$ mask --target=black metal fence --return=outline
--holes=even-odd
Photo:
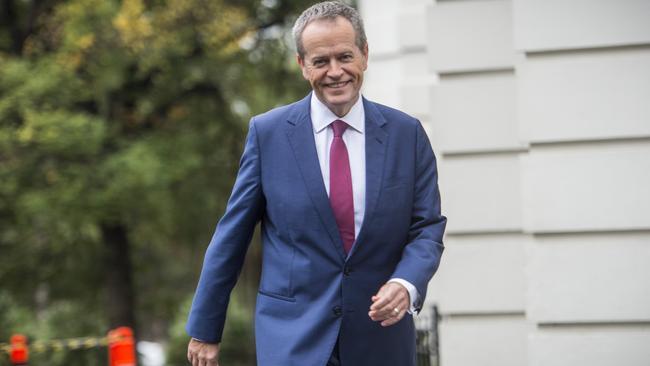
[[[439,316],[437,306],[435,305],[430,308],[430,312],[421,315],[415,316],[416,336],[416,343],[417,365],[420,366],[439,366],[439,353],[438,330]]]

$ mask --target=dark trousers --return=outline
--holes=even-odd
[[[328,361],[326,365],[327,366],[341,366],[339,354],[339,343],[337,338],[337,341],[335,345],[329,360]]]

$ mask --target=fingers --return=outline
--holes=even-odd
[[[219,343],[206,343],[198,341],[199,340],[192,339],[188,345],[188,351],[187,356],[188,360],[192,366],[218,366]]]
[[[382,287],[375,296],[370,299],[374,302],[370,307],[369,316],[373,321],[381,321],[381,326],[390,326],[400,321],[404,316],[409,306],[409,301],[410,303],[408,292],[401,284],[393,282],[389,282]]]
[[[381,309],[385,307],[391,300],[394,295],[387,290],[385,284],[380,290],[377,295],[374,295],[371,299],[373,303],[370,308],[371,311],[376,311]]]
[[[385,320],[380,323],[382,327],[387,327],[393,325],[397,323],[404,317],[405,313],[403,310],[398,316],[391,318],[389,318]]]
[[[372,320],[377,321],[382,321],[399,317],[403,315],[407,308],[407,302],[400,296],[399,296],[388,303],[384,306],[374,311],[372,309],[369,314]]]
[[[218,366],[218,362],[216,358],[209,357],[205,352],[200,352],[196,353],[188,354],[188,360],[192,366]]]

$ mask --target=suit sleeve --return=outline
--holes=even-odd
[[[441,207],[436,160],[428,138],[420,123],[418,123],[416,134],[416,151],[414,193],[414,199],[408,238],[400,260],[392,277],[405,279],[415,286],[420,296],[415,308],[420,308],[425,299],[428,283],[438,268],[443,250],[443,236],[447,220],[441,213]]]
[[[220,342],[223,330],[229,298],[239,274],[256,225],[264,211],[265,203],[261,185],[260,158],[254,118],[250,124],[249,130],[237,177],[226,210],[217,227],[205,254],[203,266],[186,327],[188,334],[193,338],[212,343]]]

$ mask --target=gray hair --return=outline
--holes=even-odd
[[[292,31],[298,54],[300,58],[304,58],[305,52],[302,41],[302,34],[307,25],[313,21],[323,19],[333,20],[340,16],[346,19],[351,23],[355,33],[355,42],[359,49],[363,50],[366,45],[367,41],[362,19],[356,9],[339,1],[324,1],[316,4],[308,8],[299,16],[294,25]]]

